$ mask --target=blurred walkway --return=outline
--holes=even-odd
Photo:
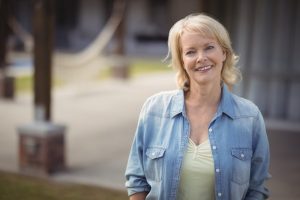
[[[174,73],[164,73],[144,76],[125,81],[110,80],[92,84],[78,85],[57,90],[53,94],[53,104],[52,111],[54,123],[62,124],[67,126],[66,143],[68,171],[59,173],[52,176],[53,180],[92,184],[124,190],[124,172],[130,147],[135,129],[139,112],[143,103],[147,97],[162,90],[175,89]],[[267,120],[271,149],[271,172],[273,177],[269,182],[273,200],[295,200],[300,198],[300,192],[299,188],[300,182],[300,130],[299,125],[271,121]],[[17,97],[14,101],[0,100],[0,170],[18,172],[17,153],[17,146],[18,140],[16,128],[21,125],[31,123],[33,119],[33,112],[32,97],[24,95]]]
[[[106,186],[124,190],[124,169],[126,165],[129,150],[133,137],[138,117],[142,104],[148,96],[160,91],[175,88],[175,81],[173,73],[167,73],[135,78],[126,81],[118,80],[109,80],[96,83],[82,83],[57,90],[53,94],[52,108],[53,122],[59,124],[67,125],[66,142],[68,172],[54,175],[53,178],[57,180],[80,182]],[[30,96],[23,95],[17,97],[14,101],[0,100],[0,169],[17,172],[18,170],[17,156],[18,140],[16,128],[21,125],[27,124],[33,121],[33,102]]]

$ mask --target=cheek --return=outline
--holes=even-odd
[[[182,64],[185,69],[187,69],[189,67],[190,63],[188,59],[184,58],[182,60]]]
[[[193,58],[185,57],[182,59],[184,66],[188,67],[192,65],[194,65],[195,61],[195,59]]]

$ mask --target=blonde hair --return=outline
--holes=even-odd
[[[171,59],[170,66],[174,68],[177,72],[177,83],[178,87],[185,90],[189,90],[189,77],[184,68],[181,54],[182,49],[181,48],[180,39],[184,31],[190,32],[194,32],[199,33],[206,37],[211,37],[215,39],[219,44],[223,50],[226,54],[226,58],[222,69],[221,76],[222,81],[231,89],[235,83],[241,79],[241,71],[235,66],[238,60],[238,56],[234,53],[232,48],[231,43],[228,32],[223,25],[214,19],[206,15],[202,14],[192,14],[180,20],[173,25],[169,32],[168,43],[168,52],[167,59]]]

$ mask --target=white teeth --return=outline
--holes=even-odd
[[[209,69],[213,66],[209,65],[208,66],[200,67],[195,70],[197,71],[204,71]]]

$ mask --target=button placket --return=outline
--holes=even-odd
[[[220,174],[221,170],[220,170],[219,166],[216,166],[215,173],[216,171],[217,175],[216,173],[217,179],[220,179]],[[216,148],[217,150],[217,147],[213,142],[212,146],[212,150],[213,148],[214,152],[213,154],[217,153]],[[221,199],[222,195],[222,193],[220,192],[217,193],[218,199]],[[212,134],[213,130],[213,128],[209,128],[208,130],[209,134]],[[215,186],[218,188],[217,190],[221,189],[219,187],[219,186],[220,185]]]

